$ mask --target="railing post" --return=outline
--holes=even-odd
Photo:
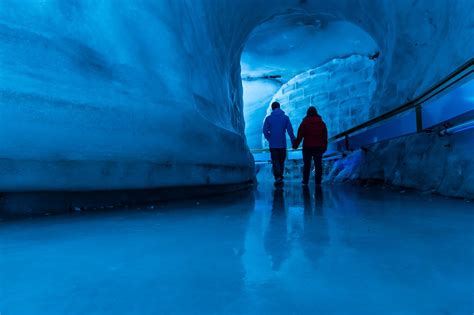
[[[346,151],[349,151],[350,150],[349,143],[349,137],[346,133],[345,138],[345,143]]]
[[[416,128],[418,133],[422,132],[423,130],[423,125],[422,112],[422,108],[419,104],[416,108]]]

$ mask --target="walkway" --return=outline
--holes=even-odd
[[[290,184],[277,191],[269,184],[261,184],[256,190],[205,200],[167,203],[140,209],[48,217],[25,220],[0,222],[0,312],[5,315],[30,314],[349,314],[471,314],[473,310],[474,278],[474,203],[409,192],[393,191],[389,188],[325,187],[322,192],[305,191],[298,185]]]

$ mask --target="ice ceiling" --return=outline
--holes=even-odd
[[[253,160],[245,140],[240,61],[242,52],[253,31],[276,16],[297,15],[308,17],[292,30],[287,29],[289,46],[274,45],[283,39],[277,36],[256,43],[242,56],[248,78],[277,72],[286,80],[331,58],[345,54],[344,49],[358,47],[360,54],[371,53],[375,46],[380,53],[373,71],[377,86],[370,104],[369,115],[375,115],[400,104],[434,83],[474,54],[474,2],[442,0],[371,1],[249,0],[176,0],[171,1],[139,0],[67,1],[5,0],[0,2],[0,139],[0,188],[4,190],[93,189],[146,188],[174,186],[238,183],[253,179]],[[287,58],[281,64],[278,55],[301,45],[307,49],[306,58]],[[310,32],[328,44],[320,46],[299,41],[301,32]],[[350,26],[361,35],[355,40],[343,29]],[[259,56],[268,49],[271,57],[262,60]],[[265,67],[253,67],[263,60]]]
[[[346,21],[336,20],[330,16],[320,15],[309,15],[302,13],[287,13],[273,18],[256,27],[252,32],[246,42],[241,62],[243,80],[248,80],[271,76],[279,76],[281,81],[287,81],[296,75],[306,70],[320,65],[336,57],[348,56],[353,54],[372,55],[377,52],[377,45],[370,35],[355,25]]]

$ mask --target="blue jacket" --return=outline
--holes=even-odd
[[[269,148],[287,148],[286,137],[286,132],[287,132],[293,144],[295,138],[292,126],[288,116],[286,115],[284,111],[279,108],[273,110],[271,114],[265,118],[263,129],[263,133],[265,137],[269,142]]]

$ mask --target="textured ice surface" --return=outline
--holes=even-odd
[[[353,24],[370,35],[381,51],[374,69],[378,84],[369,111],[370,115],[380,113],[405,101],[432,84],[474,54],[473,21],[474,1],[370,1],[356,2],[345,0],[327,2],[282,0],[272,1],[271,6],[267,0],[216,1],[129,1],[125,0],[83,1],[27,1],[5,0],[0,2],[0,139],[0,190],[137,188],[195,184],[216,184],[242,182],[253,177],[253,161],[245,140],[240,73],[241,53],[250,33],[259,25],[277,15],[297,12],[307,16],[315,16],[314,24],[324,26],[329,21],[342,21]]]
[[[339,160],[331,166],[329,175],[326,180],[340,182],[349,180],[370,179],[378,179],[397,186],[403,186],[450,196],[474,199],[474,149],[473,145],[474,131],[470,130],[447,137],[440,137],[435,133],[426,134],[426,133],[412,135],[379,143],[369,147],[367,151],[357,150],[344,159]]]
[[[275,75],[281,76],[281,81],[285,82],[297,75],[307,70],[321,65],[334,58],[349,56],[353,54],[366,55],[372,55],[377,52],[379,48],[371,36],[361,28],[352,23],[331,19],[326,16],[308,15],[297,13],[277,16],[254,29],[247,40],[241,59],[242,77],[245,80],[249,78],[254,79],[264,76]]]

